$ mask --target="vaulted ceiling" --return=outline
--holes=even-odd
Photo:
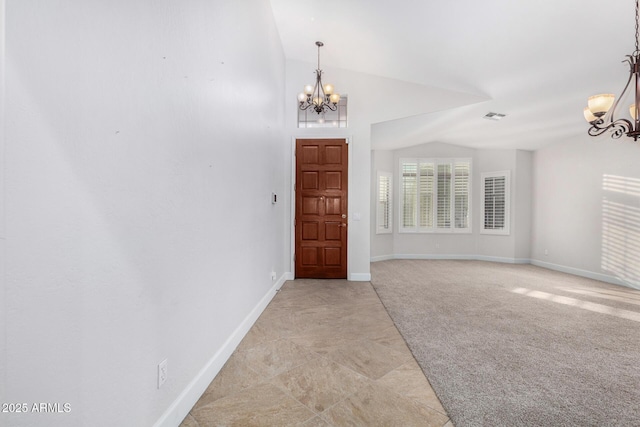
[[[559,0],[555,1],[471,0],[442,1],[428,0],[270,0],[286,58],[316,64],[315,40],[323,40],[322,65],[485,97],[487,101],[454,108],[429,112],[391,121],[373,124],[372,149],[390,149],[435,141],[474,147],[536,149],[548,144],[586,133],[588,126],[581,114],[589,95],[606,92],[618,94],[626,82],[629,67],[621,61],[635,49],[635,3],[630,0]],[[506,114],[501,121],[486,120],[482,116],[491,111]]]

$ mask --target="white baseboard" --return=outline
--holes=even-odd
[[[478,255],[475,259],[477,260],[494,262],[514,264],[530,264],[531,260],[527,258],[513,258],[497,257]]]
[[[293,273],[285,273],[280,278],[254,308],[222,346],[214,355],[163,414],[154,425],[154,427],[175,427],[179,425],[187,415],[212,381],[219,372],[258,318],[283,285],[285,281],[293,279]]]
[[[640,289],[633,284],[623,281],[614,276],[589,271],[576,268],[559,265],[538,260],[532,259],[531,264],[541,267],[591,279],[635,289]]]
[[[392,255],[387,255],[372,257],[369,261],[374,262],[396,259],[406,259],[429,260],[478,260],[506,263],[519,264],[526,264],[531,263],[529,259],[498,257],[470,254],[465,254],[461,255],[455,254],[394,254]]]
[[[399,259],[432,260],[477,260],[476,255],[470,255],[440,254],[395,254],[393,259]]]
[[[346,280],[353,281],[363,281],[367,282],[371,280],[371,274],[369,273],[352,273],[348,275],[348,279]],[[295,276],[294,273],[290,272],[289,273],[285,273],[283,282],[289,280],[295,280]]]
[[[369,273],[351,273],[348,278],[349,281],[357,281],[366,282],[371,281],[371,274]]]
[[[394,255],[383,255],[379,256],[373,257],[370,258],[370,262],[376,262],[390,260],[395,259]]]

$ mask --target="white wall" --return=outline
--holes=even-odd
[[[515,169],[517,172],[513,178],[512,184],[514,188],[513,193],[514,197],[513,206],[514,213],[511,224],[515,233],[515,258],[521,260],[529,260],[531,256],[532,202],[532,191],[533,179],[532,175],[533,161],[533,151],[516,150],[516,164]]]
[[[629,139],[613,140],[606,135],[596,138],[588,137],[585,130],[585,135],[547,146],[533,154],[533,224],[531,257],[534,263],[545,266],[640,288],[640,171],[638,164],[640,157],[640,145]]]
[[[148,426],[159,420],[175,426],[227,358],[245,329],[273,292],[272,269],[282,278],[289,267],[284,258],[285,204],[270,204],[271,191],[284,194],[289,164],[284,162],[290,145],[284,136],[284,58],[268,0],[224,1],[135,0],[110,2],[99,0],[6,0],[6,117],[5,189],[6,239],[4,289],[5,304],[2,322],[6,332],[3,402],[71,403],[70,414],[0,414],[0,424],[22,426]],[[157,364],[167,358],[169,378],[160,390],[156,389]]]
[[[0,320],[6,325],[7,300],[6,295],[5,270],[6,253],[5,250],[6,241],[5,214],[5,187],[4,180],[6,167],[4,159],[5,147],[5,116],[4,112],[5,100],[5,71],[5,0],[0,0]],[[6,328],[1,326],[0,331],[0,401],[4,402],[8,402],[6,390]]]
[[[392,201],[395,199],[397,192],[395,185],[397,179],[397,168],[395,167],[394,154],[393,150],[373,150],[371,155],[372,157],[372,163],[371,174],[372,174],[371,185],[371,258],[387,257],[393,254],[394,233],[387,233],[377,234],[376,230],[377,204],[377,197],[378,193],[377,182],[377,176],[378,172],[392,173]],[[392,206],[391,216],[392,230],[397,228],[396,224],[398,220],[397,210]]]

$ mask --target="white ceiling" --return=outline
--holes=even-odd
[[[629,67],[621,61],[635,49],[635,3],[630,0],[543,0],[535,1],[513,0],[438,0],[270,0],[287,59],[317,63],[316,39],[325,42],[321,58],[322,67],[333,67],[488,97],[487,102],[375,124],[372,133],[372,149],[390,149],[436,141],[474,147],[534,149],[577,135],[585,135],[588,127],[581,113],[589,95],[605,92],[618,94],[626,82]],[[508,115],[499,122],[482,119],[489,110]]]

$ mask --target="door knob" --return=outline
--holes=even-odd
[[[347,224],[346,223],[342,223],[338,226],[343,227],[347,227]]]
[[[344,220],[347,216],[346,214],[342,214],[341,216]]]

